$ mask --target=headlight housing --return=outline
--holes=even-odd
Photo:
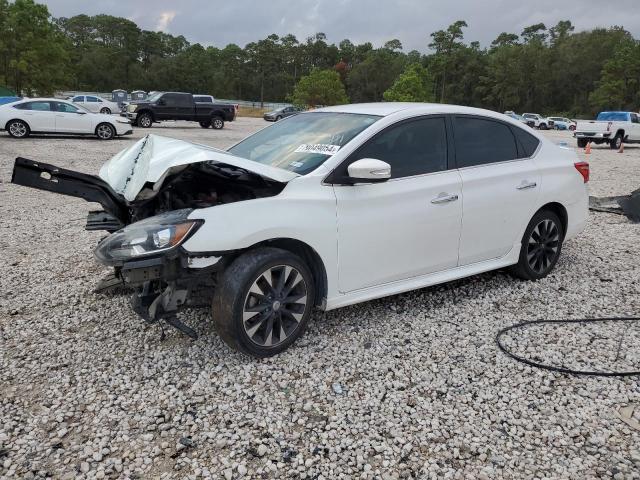
[[[137,105],[133,104],[131,104],[127,106],[127,111],[130,113],[134,113],[136,111],[137,107]]]
[[[100,262],[107,265],[113,265],[175,249],[197,230],[203,222],[202,220],[189,220],[188,215],[194,210],[190,209],[182,209],[158,215],[132,224],[112,234],[100,242],[94,253]]]

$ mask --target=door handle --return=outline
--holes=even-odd
[[[440,195],[433,199],[431,201],[432,204],[441,204],[451,202],[458,200],[458,195],[456,194],[440,194]]]
[[[518,190],[522,190],[534,188],[538,185],[537,184],[536,182],[529,182],[523,181],[520,185],[516,187]]]

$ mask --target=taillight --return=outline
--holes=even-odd
[[[582,161],[584,162],[578,162],[574,164],[574,165],[576,169],[582,176],[585,184],[589,181],[590,169],[589,164],[590,163]]]

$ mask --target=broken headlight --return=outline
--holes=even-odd
[[[112,234],[100,242],[94,253],[100,262],[108,265],[159,253],[176,248],[192,234],[204,222],[200,220],[191,220],[187,218],[193,209],[184,209],[165,213],[134,223]]]

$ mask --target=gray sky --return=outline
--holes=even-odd
[[[145,29],[162,30],[175,35],[183,34],[191,43],[222,46],[232,42],[242,46],[273,33],[280,35],[292,32],[300,41],[317,32],[326,32],[329,42],[337,43],[347,37],[355,43],[370,41],[377,47],[389,39],[398,38],[403,44],[405,52],[414,49],[426,52],[430,33],[444,28],[458,19],[466,20],[470,27],[465,30],[465,41],[479,41],[485,47],[502,31],[519,34],[525,26],[542,22],[549,28],[562,19],[570,19],[579,31],[600,26],[622,25],[639,39],[640,35],[640,0],[468,0],[354,0],[103,0],[89,2],[85,0],[37,0],[47,4],[52,15],[68,17],[82,13],[92,15],[103,13],[129,18]]]

